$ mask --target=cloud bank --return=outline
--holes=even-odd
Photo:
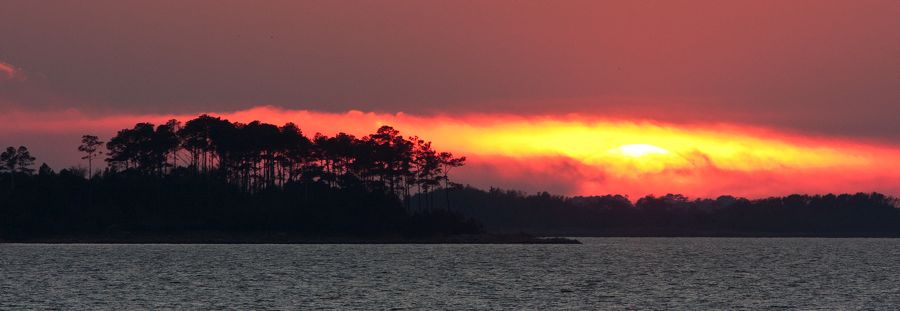
[[[382,125],[392,125],[406,135],[416,135],[433,141],[436,148],[467,156],[470,164],[453,172],[457,181],[480,187],[497,187],[578,195],[620,193],[635,197],[650,194],[680,193],[692,196],[715,196],[726,194],[759,197],[799,192],[806,193],[877,191],[900,195],[900,150],[896,145],[821,136],[810,136],[764,128],[729,124],[685,125],[646,120],[612,119],[580,114],[525,116],[505,114],[420,115],[402,113],[390,114],[355,111],[338,113],[283,109],[270,106],[262,106],[246,110],[209,113],[237,122],[258,120],[279,125],[294,121],[309,137],[317,132],[332,136],[340,131],[360,136],[370,133]],[[91,133],[107,139],[120,129],[130,127],[139,122],[162,123],[170,119],[189,120],[197,114],[133,115],[92,116],[75,110],[36,113],[21,109],[0,116],[0,141],[5,145],[27,144],[39,159],[57,167],[78,164],[76,147],[80,134]],[[623,152],[622,146],[657,147],[661,152]]]

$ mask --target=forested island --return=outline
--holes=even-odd
[[[646,196],[633,201],[622,195],[584,196],[569,197],[553,195],[545,192],[530,195],[518,191],[495,189],[483,190],[470,187],[452,188],[455,210],[480,221],[493,232],[527,232],[540,235],[581,236],[674,236],[833,237],[900,237],[900,200],[880,193],[805,195],[800,194],[751,200],[727,195],[716,198],[689,198],[675,193],[661,196]],[[437,208],[444,208],[439,201]]]
[[[473,242],[556,243],[562,240],[540,239],[520,234],[499,236],[487,234],[480,223],[453,210],[444,197],[438,197],[434,190],[454,186],[448,176],[450,170],[465,164],[465,158],[434,150],[429,142],[417,137],[404,137],[391,126],[383,126],[374,133],[360,138],[343,133],[330,137],[319,134],[307,138],[295,124],[279,126],[259,122],[235,123],[205,114],[183,124],[173,120],[161,125],[142,123],[120,131],[106,143],[94,135],[84,135],[78,150],[83,153],[87,169],[76,167],[55,171],[45,164],[34,170],[35,159],[25,146],[7,148],[0,156],[0,239],[12,241],[34,241],[241,242]],[[103,170],[95,170],[94,165],[99,159],[108,163]],[[414,206],[410,199],[414,194],[421,198]],[[436,209],[436,201],[446,202]]]
[[[88,168],[74,167],[54,171],[45,163],[35,169],[36,159],[25,146],[5,148],[0,157],[0,241],[44,242],[347,243],[568,243],[572,240],[535,238],[531,235],[556,236],[900,236],[900,211],[895,198],[875,193],[813,196],[801,195],[754,200],[724,196],[714,199],[690,199],[680,195],[649,196],[633,201],[619,195],[568,197],[491,189],[486,191],[451,182],[449,171],[465,164],[465,158],[432,149],[431,142],[414,136],[406,137],[390,126],[383,126],[374,133],[359,138],[345,133],[307,136],[293,123],[278,126],[261,122],[237,123],[204,114],[184,123],[173,120],[161,125],[142,123],[122,130],[105,142],[93,135],[84,135],[78,147]],[[94,169],[98,161],[104,161],[103,169]]]

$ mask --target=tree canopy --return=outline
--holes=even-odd
[[[361,234],[366,235],[402,234],[418,236],[435,234],[478,233],[482,230],[478,223],[448,210],[436,210],[425,205],[415,207],[402,205],[413,194],[430,195],[438,188],[452,186],[447,171],[464,164],[465,158],[432,149],[431,143],[417,137],[405,137],[391,126],[382,126],[370,135],[359,137],[344,133],[306,136],[296,124],[274,125],[256,121],[244,124],[206,115],[184,122],[172,120],[160,125],[141,123],[119,131],[105,143],[106,168],[96,177],[92,171],[92,160],[103,155],[103,142],[95,135],[83,135],[79,148],[88,164],[88,171],[75,167],[55,172],[44,163],[38,175],[33,175],[33,160],[25,147],[10,148],[2,154],[3,165],[0,183],[6,178],[11,186],[0,193],[0,233],[9,235],[62,234],[81,232],[203,230],[239,231],[270,230],[329,235]]]
[[[339,188],[359,185],[371,190],[383,189],[406,198],[414,192],[429,192],[442,185],[450,185],[448,171],[464,164],[465,158],[432,149],[430,142],[414,137],[404,137],[394,127],[382,126],[375,133],[358,138],[342,132],[331,137],[316,133],[312,138],[305,136],[297,125],[290,123],[280,126],[255,121],[245,124],[232,122],[207,115],[202,115],[183,124],[174,120],[158,126],[148,123],[138,123],[134,128],[121,130],[106,144],[109,164],[114,171],[133,170],[148,174],[162,175],[183,167],[196,174],[211,173],[247,191],[251,192],[301,181],[317,181]]]

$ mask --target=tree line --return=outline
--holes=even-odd
[[[583,196],[568,197],[544,193],[528,194],[518,191],[493,188],[486,190],[469,187],[459,187],[453,190],[453,203],[456,210],[483,223],[487,229],[497,232],[527,232],[535,234],[571,236],[744,236],[900,236],[900,202],[897,198],[878,193],[807,195],[797,194],[756,199],[748,199],[726,195],[715,198],[689,198],[680,194],[650,195],[634,199],[619,195]],[[443,208],[443,202],[438,202],[437,209]]]
[[[383,125],[374,133],[359,138],[343,132],[330,137],[319,133],[307,138],[296,124],[290,123],[280,126],[255,121],[245,124],[232,122],[207,115],[202,115],[183,124],[175,120],[156,126],[149,123],[138,123],[133,128],[121,130],[106,143],[110,171],[133,170],[150,175],[164,175],[182,167],[196,174],[213,174],[249,193],[294,182],[323,182],[332,187],[343,187],[360,184],[371,190],[382,189],[406,198],[415,193],[429,193],[439,187],[447,187],[451,184],[448,173],[454,168],[464,165],[466,157],[455,157],[451,152],[440,152],[433,149],[431,143],[415,136],[405,137],[392,127]],[[85,135],[79,151],[85,152],[85,159],[90,161],[97,155],[96,148],[102,143],[94,136]]]
[[[203,230],[272,230],[319,234],[401,234],[420,235],[482,232],[481,225],[447,209],[435,210],[435,189],[453,187],[449,174],[452,169],[464,165],[466,158],[435,150],[430,142],[415,136],[405,137],[392,127],[383,125],[371,134],[359,137],[345,133],[329,136],[318,134],[308,137],[293,123],[277,126],[261,122],[239,123],[207,115],[202,115],[184,123],[174,120],[158,125],[143,122],[119,131],[106,142],[93,135],[84,135],[78,148],[88,166],[87,170],[73,167],[55,172],[43,163],[35,175],[34,158],[25,147],[9,148],[1,154],[0,182],[9,183],[0,193],[0,235],[61,234],[75,232]],[[411,207],[409,198],[413,195],[429,198]],[[102,169],[95,169],[100,159],[108,164]]]

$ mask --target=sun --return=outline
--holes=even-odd
[[[617,147],[617,151],[623,155],[631,157],[641,157],[647,155],[659,154],[661,155],[670,153],[669,151],[660,147],[652,145],[646,144],[628,144]]]

